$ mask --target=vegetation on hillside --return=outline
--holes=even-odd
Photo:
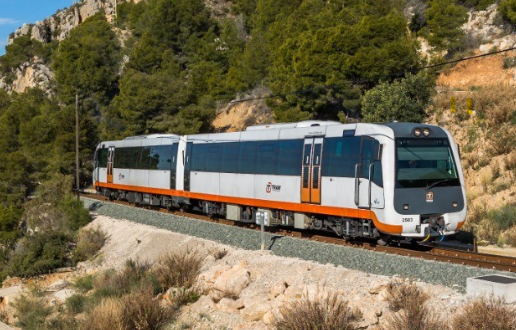
[[[41,289],[37,287],[21,296],[13,305],[17,319],[16,325],[24,329],[84,329],[105,330],[162,329],[167,324],[175,320],[181,307],[198,300],[202,292],[195,285],[200,270],[205,257],[194,251],[183,251],[162,258],[162,262],[154,266],[128,259],[121,270],[110,269],[94,275],[86,275],[75,280],[74,293],[62,303],[49,303],[49,299]]]

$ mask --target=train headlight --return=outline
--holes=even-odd
[[[452,206],[453,204],[453,207],[458,207],[458,203],[457,202],[453,202]]]
[[[409,204],[404,204],[403,207],[404,210],[409,210]]]
[[[414,131],[414,135],[417,137],[421,136],[421,130],[418,128],[417,127]]]
[[[430,130],[428,128],[424,128],[423,131],[423,135],[425,136],[429,136],[430,134]]]

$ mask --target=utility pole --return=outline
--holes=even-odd
[[[76,105],[75,109],[76,127],[76,194],[78,201],[80,198],[80,194],[79,187],[80,189],[79,168],[79,118],[78,105],[79,101],[78,94],[76,94]]]

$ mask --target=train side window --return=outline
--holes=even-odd
[[[161,146],[152,146],[150,154],[150,162],[149,169],[154,170],[170,170],[172,162],[172,145],[163,145]]]
[[[258,159],[257,160],[259,164],[257,167],[257,172],[260,174],[277,174],[277,154],[278,152],[277,147],[278,141],[269,141],[265,143],[264,142],[260,142]]]
[[[139,152],[139,155],[136,167],[138,169],[145,169],[143,170],[149,169],[151,147],[142,147],[141,148],[137,148]]]
[[[239,169],[239,173],[252,174],[257,174],[256,167],[256,157],[258,150],[258,143],[249,141],[247,142],[240,142],[240,149],[239,156],[240,154]]]
[[[232,142],[230,143],[226,143],[222,144],[222,150],[223,148],[222,154],[221,167],[220,172],[231,173],[238,173],[240,143],[236,142]]]
[[[206,171],[206,155],[208,150],[207,146],[209,146],[206,144],[192,144],[191,161],[191,171]]]
[[[98,149],[97,160],[98,158],[98,167],[106,168],[107,166],[108,153],[108,149],[106,148],[101,148],[103,149]]]
[[[379,187],[383,187],[382,165],[381,159],[377,159],[378,155],[382,156],[381,155],[380,149],[381,147],[379,142],[375,140],[373,143],[372,158],[374,165],[373,177],[372,181]]]
[[[127,156],[127,154],[128,148],[116,148],[115,150],[115,154],[114,167],[117,168],[126,168],[125,165],[125,160]]]
[[[211,172],[220,172],[220,166],[222,154],[221,155],[220,149],[221,149],[219,144],[210,144],[207,148],[208,153],[206,156],[206,171]]]
[[[368,138],[364,138],[362,141],[362,149],[360,162],[361,164],[361,173],[360,177],[363,178],[368,179],[369,177],[369,167],[372,159],[371,156],[372,154],[373,140]]]
[[[355,177],[355,165],[360,161],[360,149],[361,137],[338,137],[336,138],[327,138],[324,143],[323,150],[322,175],[325,176],[348,177]]]
[[[280,175],[293,175],[297,176],[301,175],[301,168],[300,164],[302,160],[303,154],[303,148],[304,140],[280,140],[279,143],[278,173]]]

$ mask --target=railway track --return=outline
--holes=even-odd
[[[330,233],[326,234],[318,232],[304,231],[293,229],[287,229],[275,227],[266,227],[266,232],[283,236],[293,237],[331,244],[346,246],[391,254],[423,259],[433,261],[438,261],[456,264],[516,273],[516,258],[445,248],[428,245],[412,245],[408,244],[397,247],[393,246],[381,246],[369,241],[347,241],[340,237],[335,236]],[[255,224],[246,223],[218,218],[212,218],[206,215],[194,213],[189,213],[176,210],[168,210],[161,208],[144,206],[143,208],[170,214],[193,218],[200,220],[218,223],[225,225],[242,227],[257,230],[261,228]],[[138,207],[128,202],[115,200],[110,202],[106,197],[100,195],[83,193],[81,196],[101,201],[114,203],[134,207]]]

